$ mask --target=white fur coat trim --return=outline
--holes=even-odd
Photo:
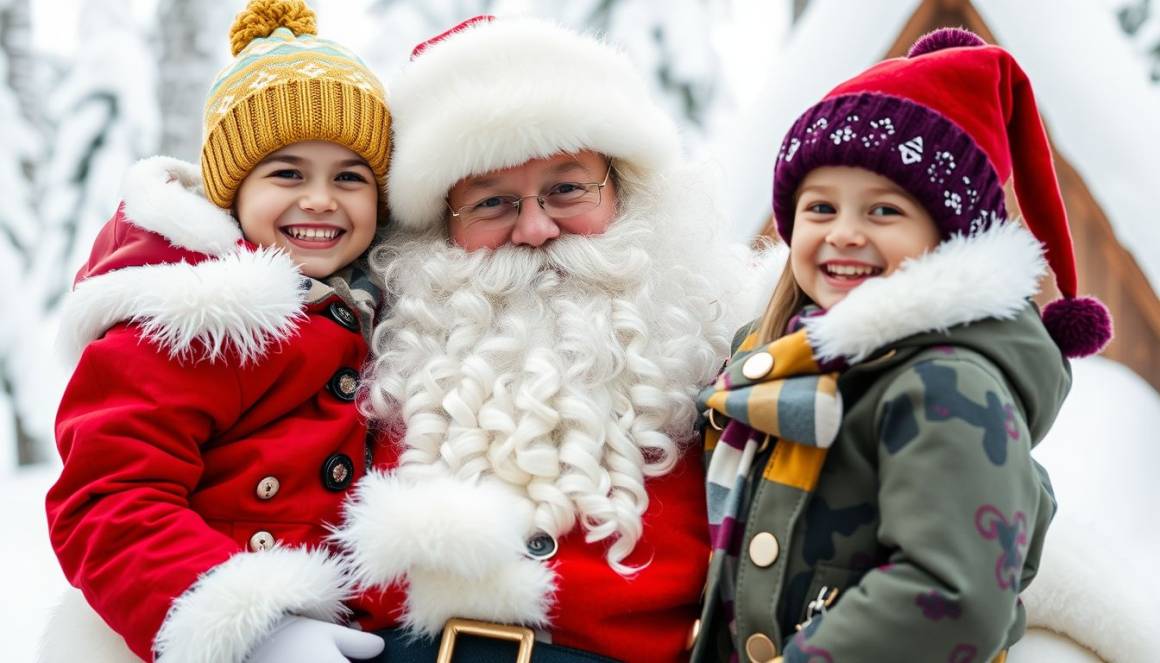
[[[125,216],[133,224],[167,238],[173,246],[196,252],[217,256],[232,252],[242,236],[238,223],[224,210],[211,203],[202,193],[202,183],[200,171],[196,165],[166,156],[154,156],[139,161],[127,171],[122,186]]]
[[[517,624],[534,628],[548,628],[555,585],[555,573],[546,565],[530,558],[517,558],[505,563],[488,576],[474,580],[430,570],[414,569],[407,575],[407,594],[402,622],[405,628],[416,634],[430,637],[438,636],[448,619],[456,617],[508,624]]]
[[[175,601],[155,639],[154,648],[158,663],[242,663],[250,651],[267,636],[284,616],[292,614],[330,622],[337,622],[347,611],[342,602],[351,596],[351,585],[340,563],[322,551],[297,548],[274,548],[266,551],[237,554],[204,575]]]
[[[474,483],[451,478],[406,478],[396,473],[373,472],[362,478],[344,508],[344,521],[331,538],[342,548],[350,572],[361,587],[372,588],[406,582],[407,596],[403,623],[425,636],[437,633],[449,617],[461,617],[537,626],[545,626],[555,585],[554,573],[544,564],[526,557],[526,538],[533,533],[531,504],[495,482]]]
[[[1012,319],[1027,305],[1027,299],[1038,293],[1039,281],[1046,271],[1042,244],[1020,224],[1013,222],[995,223],[990,229],[970,237],[956,236],[941,243],[932,251],[916,259],[908,260],[889,276],[867,280],[823,315],[806,321],[807,333],[816,352],[823,360],[844,357],[854,364],[888,343],[922,332],[946,330],[953,326],[989,318]]]
[[[387,188],[391,213],[402,227],[415,230],[441,224],[446,211],[444,201],[450,187],[462,178],[520,164],[534,158],[589,149],[617,159],[618,164],[645,174],[674,164],[680,150],[676,125],[650,97],[648,86],[630,60],[613,46],[542,20],[527,18],[503,18],[465,29],[428,48],[404,68],[392,86],[391,98],[394,150]]]
[[[218,359],[226,350],[236,351],[244,364],[260,358],[270,346],[291,338],[304,314],[302,308],[306,293],[301,274],[289,256],[276,248],[253,251],[238,251],[192,265],[183,262],[124,268],[86,279],[76,286],[63,307],[59,344],[69,360],[75,362],[87,344],[101,336],[109,327],[125,320],[139,324],[143,336],[174,357]]]
[[[204,575],[175,601],[153,643],[157,663],[242,663],[251,650],[269,634],[284,616],[294,614],[331,622],[339,621],[345,614],[344,600],[350,596],[352,587],[340,563],[323,552],[304,549],[276,548],[267,551],[238,554]],[[39,663],[140,663],[124,641],[93,610],[79,590],[69,588],[51,617],[42,642]]]

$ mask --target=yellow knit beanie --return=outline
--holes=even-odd
[[[230,209],[242,180],[269,153],[296,142],[319,140],[341,144],[368,161],[381,190],[387,171],[390,149],[390,117],[382,84],[351,51],[334,42],[315,38],[315,14],[302,0],[253,0],[236,18],[229,35],[235,60],[219,74],[210,91],[205,108],[201,164],[206,195],[216,205]]]

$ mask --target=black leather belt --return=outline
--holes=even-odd
[[[419,638],[398,628],[380,630],[375,633],[385,639],[386,647],[380,656],[365,661],[378,663],[617,663],[614,659],[581,650],[543,642],[535,642],[532,629],[461,619],[448,620],[440,640]]]

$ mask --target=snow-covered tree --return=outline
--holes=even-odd
[[[137,158],[156,152],[158,129],[155,90],[155,59],[130,11],[128,0],[87,0],[79,17],[83,28],[71,69],[47,96],[44,108],[52,134],[45,160],[38,168],[34,198],[39,201],[39,223],[28,237],[28,255],[13,290],[19,295],[4,300],[7,306],[19,306],[18,310],[5,310],[4,328],[10,333],[10,342],[3,345],[2,378],[10,388],[11,408],[22,446],[20,460],[23,464],[46,458],[55,408],[68,371],[56,361],[52,343],[55,333],[57,309],[101,224],[116,208],[122,174]],[[10,129],[0,100],[0,132]],[[9,199],[0,209],[7,213],[14,208]]]
[[[159,130],[156,88],[156,56],[149,50],[141,29],[130,12],[128,0],[86,0],[80,19],[84,27],[72,69],[48,96],[47,111],[56,131],[40,182],[44,227],[34,268],[37,281],[43,285],[46,308],[54,308],[71,284],[72,273],[84,261],[97,230],[116,208],[122,175],[135,160],[157,152]]]
[[[3,78],[15,96],[23,117],[34,123],[38,120],[37,91],[35,87],[35,60],[31,48],[31,29],[30,4],[29,0],[0,0],[0,50],[4,50],[7,60],[7,68]]]
[[[1126,33],[1149,66],[1151,80],[1160,84],[1160,8],[1155,7],[1150,0],[1134,0],[1121,4],[1116,10],[1116,15],[1121,28]]]
[[[699,0],[683,4],[680,13],[648,0],[597,1],[585,23],[590,28],[606,34],[614,42],[623,45],[634,62],[648,73],[673,114],[685,120],[686,124],[696,132],[696,138],[703,138],[719,89],[717,83],[721,78],[720,61],[713,46],[711,26],[717,25],[725,10],[726,4]]]
[[[495,0],[430,0],[426,2],[418,2],[407,0],[374,0],[367,8],[367,25],[373,25],[372,36],[347,44],[357,51],[388,85],[390,80],[410,57],[412,48],[421,42],[473,16],[494,13]],[[319,21],[321,30],[325,30],[326,6],[320,6]]]
[[[4,200],[0,208],[0,279],[10,290],[10,296],[0,299],[0,396],[0,440],[5,446],[0,452],[0,467],[39,460],[36,435],[31,431],[27,419],[16,405],[17,395],[22,378],[14,365],[13,358],[20,344],[21,330],[18,326],[28,302],[18,295],[35,246],[38,224],[30,179],[41,153],[41,146],[33,119],[37,109],[35,105],[29,35],[29,8],[27,0],[0,0],[0,190],[4,190]]]
[[[551,19],[568,26],[601,34],[620,46],[652,82],[658,96],[687,129],[686,133],[695,141],[703,140],[714,108],[720,99],[721,64],[712,43],[712,27],[718,25],[728,12],[731,3],[696,0],[680,4],[680,11],[674,11],[672,6],[647,0],[575,0],[565,3],[552,0],[446,0],[408,3],[403,0],[378,0],[372,6],[382,29],[370,43],[369,58],[387,78],[409,57],[411,47],[473,16],[490,13],[499,16],[530,15]]]
[[[13,405],[18,375],[14,375],[11,359],[19,342],[21,331],[18,326],[22,308],[28,305],[18,294],[34,243],[37,229],[36,215],[31,203],[27,164],[31,162],[36,150],[34,134],[20,110],[16,96],[8,85],[3,82],[8,63],[5,52],[0,49],[0,187],[4,192],[4,202],[0,206],[0,280],[11,289],[9,295],[0,300],[0,317],[4,318],[0,326],[0,397],[4,402],[0,409],[0,441],[8,440],[9,447],[0,451],[0,458],[18,461],[30,461],[36,458],[31,450],[34,443],[18,411]],[[3,466],[13,462],[0,462]]]
[[[227,62],[230,55],[227,36],[233,16],[240,8],[240,3],[204,2],[197,0],[160,0],[157,11],[159,30],[159,94],[161,125],[160,153],[195,162],[199,159],[202,127],[202,112],[208,90],[217,73]]]

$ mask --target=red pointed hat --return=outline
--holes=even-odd
[[[963,29],[941,29],[920,38],[905,57],[883,61],[838,86],[799,117],[785,137],[775,164],[773,205],[778,231],[787,244],[791,239],[796,189],[810,171],[826,165],[858,166],[888,177],[917,198],[933,217],[944,239],[956,234],[972,234],[1007,219],[1003,186],[1011,176],[1025,225],[1045,247],[1045,254],[1063,298],[1048,305],[1042,314],[1046,327],[1065,355],[1075,357],[1097,353],[1111,338],[1111,316],[1096,298],[1077,296],[1077,274],[1071,235],[1049,145],[1028,78],[1011,54]]]

